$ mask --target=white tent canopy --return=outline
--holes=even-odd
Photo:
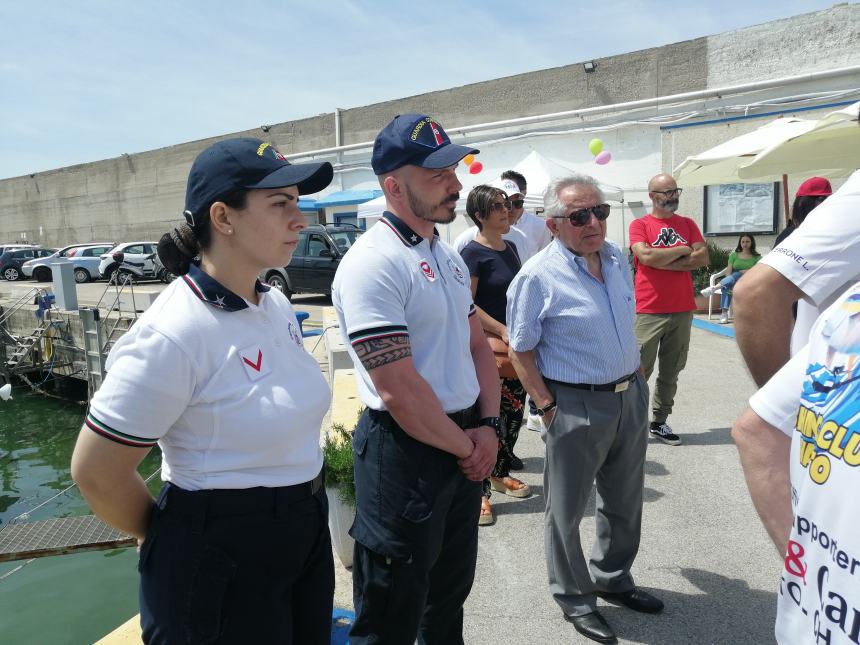
[[[527,210],[543,209],[543,195],[552,180],[578,172],[574,169],[548,158],[533,150],[524,158],[515,164],[512,168],[526,177],[528,184],[528,193],[525,200]],[[457,212],[465,213],[466,198],[473,187],[485,183],[490,183],[499,178],[502,172],[511,168],[485,169],[477,175],[461,174],[460,178],[463,188],[460,193],[461,197],[457,204]],[[358,218],[372,219],[380,217],[385,208],[385,197],[383,196],[358,205]],[[600,186],[607,201],[623,202],[624,191],[619,187],[601,183]]]
[[[491,183],[500,177],[501,173],[508,169],[512,169],[522,174],[528,182],[528,189],[525,201],[527,210],[543,209],[543,196],[551,181],[580,171],[549,158],[536,151],[532,151],[512,167],[492,170],[485,169],[477,175],[468,175],[460,178],[464,186],[461,192],[461,199],[458,203],[458,211],[465,211],[465,199],[469,192],[474,186],[485,183]],[[622,202],[624,193],[620,187],[601,183],[600,187],[608,201]]]

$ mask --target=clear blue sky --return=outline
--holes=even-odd
[[[37,1],[5,0],[0,7],[0,179],[149,149],[376,102],[691,39],[833,6],[832,0],[690,1],[670,0],[575,1],[447,0],[428,3],[360,0],[128,1],[119,0]]]

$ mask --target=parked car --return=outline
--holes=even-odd
[[[70,245],[63,248],[48,257],[29,260],[22,265],[22,272],[25,277],[31,277],[40,282],[50,281],[52,277],[51,265],[55,260],[66,259],[72,261],[75,281],[79,283],[84,283],[99,277],[98,266],[100,262],[100,255],[107,252],[116,245],[111,242],[93,242],[91,243]]]
[[[7,251],[35,247],[31,244],[13,243],[7,243],[5,244],[0,244],[0,254],[1,254]]]
[[[41,258],[49,256],[56,252],[56,249],[37,247],[26,247],[28,248],[15,249],[6,251],[0,255],[0,274],[5,279],[11,281],[19,280],[23,277],[22,268],[23,263],[34,258]]]
[[[98,270],[100,277],[110,280],[113,273],[120,263],[124,261],[136,263],[141,263],[145,262],[147,257],[157,251],[157,242],[149,241],[145,242],[140,242],[122,243],[117,245],[109,251],[101,255]],[[122,253],[115,258],[114,255]]]
[[[364,230],[352,225],[312,225],[300,232],[298,245],[289,265],[285,267],[268,269],[260,277],[269,284],[279,289],[289,297],[294,293],[319,293],[330,295],[335,272],[342,257]]]

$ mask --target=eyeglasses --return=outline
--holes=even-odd
[[[657,194],[663,195],[667,197],[675,197],[680,196],[683,190],[682,188],[677,188],[672,190],[660,191],[651,191],[652,193]]]
[[[511,200],[505,200],[501,202],[494,202],[489,205],[489,211],[503,210],[511,210],[512,204]]]
[[[567,215],[553,217],[553,219],[568,219],[573,226],[578,227],[582,227],[589,223],[592,215],[599,221],[603,221],[607,219],[610,213],[610,205],[605,203],[590,207],[577,210]]]
[[[515,200],[510,200],[510,202],[513,208],[518,209],[523,208],[524,206],[524,200],[522,199],[517,199]]]

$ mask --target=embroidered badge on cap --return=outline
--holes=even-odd
[[[447,264],[449,269],[455,278],[460,284],[465,285],[466,283],[464,274],[460,268],[452,258],[447,258]]]
[[[419,266],[423,274],[428,281],[432,282],[436,280],[436,275],[429,263],[425,260],[421,260],[419,263]]]
[[[251,381],[255,381],[270,373],[271,368],[267,359],[264,355],[260,347],[255,344],[239,350],[238,356],[246,373]]]

